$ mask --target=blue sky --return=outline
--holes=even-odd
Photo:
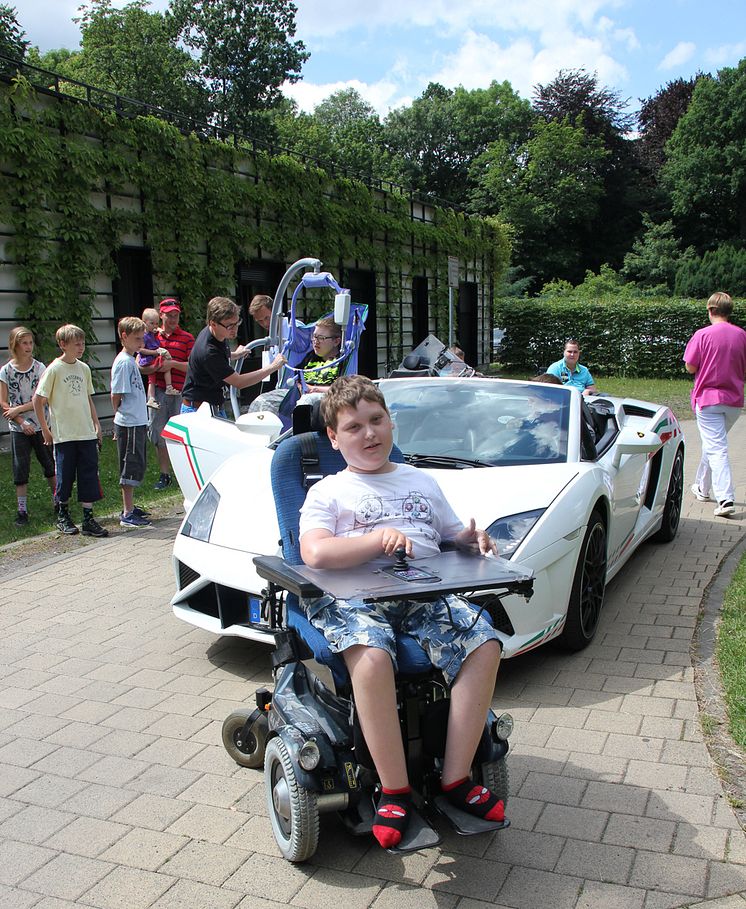
[[[508,80],[521,95],[530,99],[534,84],[549,82],[560,69],[583,68],[597,73],[602,84],[618,90],[633,111],[639,107],[638,99],[651,96],[669,80],[736,65],[746,54],[746,5],[740,0],[659,0],[650,4],[649,0],[373,0],[298,0],[297,33],[312,55],[303,70],[303,80],[286,91],[307,111],[337,89],[353,85],[381,114],[418,96],[430,81],[472,89],[486,86],[493,80]],[[30,41],[45,50],[55,47],[78,47],[79,29],[71,21],[79,5],[77,0],[10,0]],[[167,0],[154,0],[152,9],[165,9]]]

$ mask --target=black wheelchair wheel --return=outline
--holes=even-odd
[[[497,760],[483,763],[480,767],[481,782],[484,786],[492,791],[507,806],[509,795],[509,770],[507,762],[507,757],[503,757]]]
[[[292,862],[301,862],[311,857],[318,847],[319,817],[315,793],[304,788],[299,783],[286,746],[280,737],[275,736],[267,744],[265,756],[265,782],[269,817],[276,841],[284,858]]]
[[[234,711],[224,720],[222,728],[222,742],[227,752],[236,763],[243,767],[255,769],[262,767],[264,762],[268,723],[266,714],[255,709],[241,708]],[[242,734],[246,723],[253,714],[257,714],[247,735]]]

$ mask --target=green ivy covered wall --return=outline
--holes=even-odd
[[[13,324],[25,323],[35,331],[43,357],[54,357],[54,329],[65,321],[80,324],[91,338],[91,363],[103,375],[115,352],[111,291],[117,252],[123,245],[148,248],[152,264],[154,297],[172,292],[182,299],[190,328],[200,328],[207,299],[216,294],[235,294],[237,263],[265,258],[289,263],[301,256],[318,256],[333,272],[339,264],[376,271],[380,362],[386,365],[414,340],[411,335],[411,276],[427,276],[430,328],[447,325],[447,256],[458,256],[461,280],[475,282],[479,290],[479,351],[489,351],[492,291],[510,256],[507,232],[498,221],[473,218],[334,175],[302,160],[182,132],[156,117],[127,118],[63,96],[39,92],[22,77],[0,83],[0,350],[7,346],[7,333]],[[385,338],[379,337],[382,323],[388,328]]]

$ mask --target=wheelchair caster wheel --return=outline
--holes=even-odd
[[[223,721],[222,732],[222,741],[226,750],[236,763],[244,767],[255,769],[263,767],[268,727],[267,715],[256,709],[243,708],[234,711]],[[248,720],[253,720],[248,730],[245,728]]]

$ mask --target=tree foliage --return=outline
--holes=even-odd
[[[480,172],[478,188],[472,196],[473,207],[478,210],[499,213],[515,230],[513,262],[522,265],[527,275],[534,275],[540,284],[556,277],[578,280],[585,271],[582,253],[587,233],[598,214],[603,188],[603,166],[608,154],[601,139],[590,135],[580,126],[573,126],[567,120],[550,122],[538,120],[528,141],[514,148],[505,141],[496,142],[474,163]]]
[[[667,146],[668,160],[663,169],[663,178],[671,194],[674,215],[683,220],[692,242],[700,249],[734,238],[746,239],[746,58],[736,68],[724,68],[713,78],[698,80],[688,109],[679,121]]]
[[[16,9],[6,4],[0,4],[0,54],[18,60],[23,60],[29,47],[29,41],[25,38],[25,33],[18,22]],[[5,63],[3,60],[0,64],[0,69],[5,69]]]
[[[513,147],[524,141],[533,118],[529,102],[519,97],[508,82],[492,82],[488,88],[469,91],[461,87],[452,90],[432,82],[420,97],[414,100],[410,106],[393,111],[384,122],[384,140],[392,159],[392,177],[416,189],[459,204],[464,204],[473,186],[470,170],[475,159],[486,150],[491,143],[500,140]]]
[[[680,239],[675,235],[674,224],[669,220],[659,224],[654,223],[647,213],[643,215],[643,233],[635,240],[631,251],[625,256],[622,274],[626,279],[635,283],[640,287],[673,292],[677,270],[685,259],[692,255],[691,248],[682,253]]]
[[[148,11],[149,0],[132,0],[121,8],[114,7],[111,0],[90,0],[80,8],[81,52],[70,57],[66,64],[67,75],[127,97],[197,119],[207,119],[207,96],[198,79],[198,66],[191,56],[178,46],[178,34],[173,19],[168,15]]]
[[[170,10],[176,24],[179,36],[186,46],[198,52],[200,73],[210,92],[212,110],[218,123],[227,128],[246,131],[250,130],[255,113],[272,107],[280,99],[280,88],[284,82],[297,82],[302,65],[308,58],[303,42],[291,40],[296,32],[295,17],[297,7],[289,0],[172,0]]]
[[[679,78],[669,82],[654,95],[641,101],[641,106],[637,116],[639,130],[638,153],[644,168],[652,174],[656,175],[665,162],[665,147],[680,119],[688,108],[698,79],[706,77],[699,73],[689,79]]]

